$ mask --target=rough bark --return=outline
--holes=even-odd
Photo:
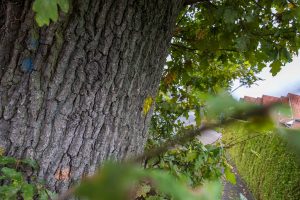
[[[153,108],[145,116],[142,111],[145,98],[156,94],[176,18],[183,4],[182,0],[73,0],[69,15],[61,14],[58,22],[42,28],[38,28],[34,20],[34,14],[32,10],[32,0],[19,0],[11,1],[5,0],[0,3],[0,143],[0,147],[4,149],[7,155],[21,158],[25,157],[37,160],[40,166],[39,177],[46,180],[49,187],[61,192],[85,175],[92,174],[98,166],[106,159],[114,159],[121,160],[125,158],[142,152],[147,138],[147,128]]]

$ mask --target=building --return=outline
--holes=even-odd
[[[258,98],[248,96],[244,96],[244,98],[241,98],[241,100],[249,103],[253,103],[259,105],[267,106],[272,104],[275,103],[280,103],[285,104],[289,106],[291,110],[291,115],[289,116],[284,116],[279,113],[275,117],[279,123],[287,127],[292,128],[300,128],[300,96],[295,94],[289,93],[288,92],[287,96],[276,97],[272,96],[264,95],[261,97],[256,97]]]

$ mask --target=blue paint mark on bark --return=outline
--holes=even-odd
[[[26,58],[22,61],[21,68],[21,70],[26,73],[28,73],[32,72],[34,68],[32,58],[28,57]]]
[[[38,42],[39,44],[38,40],[32,37],[28,39],[27,42],[27,48],[30,50],[36,50],[38,46]]]

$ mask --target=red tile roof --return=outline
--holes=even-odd
[[[283,123],[294,120],[293,126],[291,127],[296,128],[300,128],[300,121],[295,121],[296,119],[300,120],[300,96],[295,94],[289,93],[288,94],[285,98],[285,96],[277,97],[267,95],[263,95],[262,98],[257,97],[257,98],[252,97],[248,96],[243,96],[245,97],[240,99],[246,102],[266,106],[275,103],[279,103],[288,104],[290,107],[292,111],[292,116],[288,117],[286,116],[281,116],[279,112],[278,114],[279,115],[275,117],[278,122]]]
[[[287,97],[281,96],[280,99],[282,103],[289,104],[289,98]]]
[[[300,119],[300,96],[298,95],[292,94],[290,93],[287,95],[290,101],[290,105],[292,109],[293,117],[295,119]]]
[[[256,98],[248,96],[244,96],[244,101],[247,102],[252,103],[256,103]]]
[[[262,100],[263,99],[258,97],[256,98],[248,96],[244,96],[243,100],[246,102],[252,103],[256,104],[261,105]]]
[[[282,101],[281,100],[280,98],[266,95],[263,95],[262,98],[262,105],[266,105],[264,106],[270,105],[274,103],[278,103]]]

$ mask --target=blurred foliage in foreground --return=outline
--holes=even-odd
[[[102,167],[97,175],[83,181],[79,188],[77,189],[76,194],[81,197],[84,197],[91,200],[104,199],[110,200],[137,199],[154,199],[195,200],[207,200],[220,199],[221,191],[221,185],[217,182],[208,183],[198,191],[187,187],[167,171],[152,169],[145,169],[132,165],[107,163],[106,165]]]
[[[144,199],[152,200],[156,199],[175,200],[219,200],[221,193],[221,186],[217,179],[223,174],[229,182],[235,183],[235,177],[231,171],[230,166],[225,159],[222,146],[205,146],[198,142],[194,137],[204,128],[186,127],[189,131],[183,130],[172,137],[167,138],[161,137],[157,144],[152,143],[144,155],[152,155],[146,158],[143,169],[140,164],[132,164],[136,162],[139,163],[140,159],[134,159],[119,163],[115,163],[109,162],[103,165],[96,174],[90,177],[85,177],[79,185],[60,195],[58,199],[67,199],[73,195],[91,200],[107,200]],[[268,130],[275,127],[269,119],[268,114],[272,110],[274,106],[262,107],[245,104],[237,101],[227,94],[215,97],[206,96],[206,110],[211,114],[206,116],[207,128],[215,128],[225,125],[230,125],[238,119],[248,120],[246,130],[261,131]],[[2,185],[0,189],[1,194],[8,199],[22,197],[25,199],[38,198],[43,199],[42,194],[47,195],[45,199],[49,198],[49,192],[42,186],[38,182],[34,177],[28,179],[26,175],[27,170],[21,166],[27,166],[33,169],[37,167],[32,161],[26,160],[16,160],[12,158],[1,156],[1,171]],[[297,155],[300,155],[299,146],[299,131],[293,131],[282,129],[284,135],[290,142]],[[158,154],[147,154],[147,152],[153,152],[161,146],[166,147]],[[250,150],[254,155],[259,157],[259,153],[254,150]],[[174,137],[180,139],[174,141]]]

